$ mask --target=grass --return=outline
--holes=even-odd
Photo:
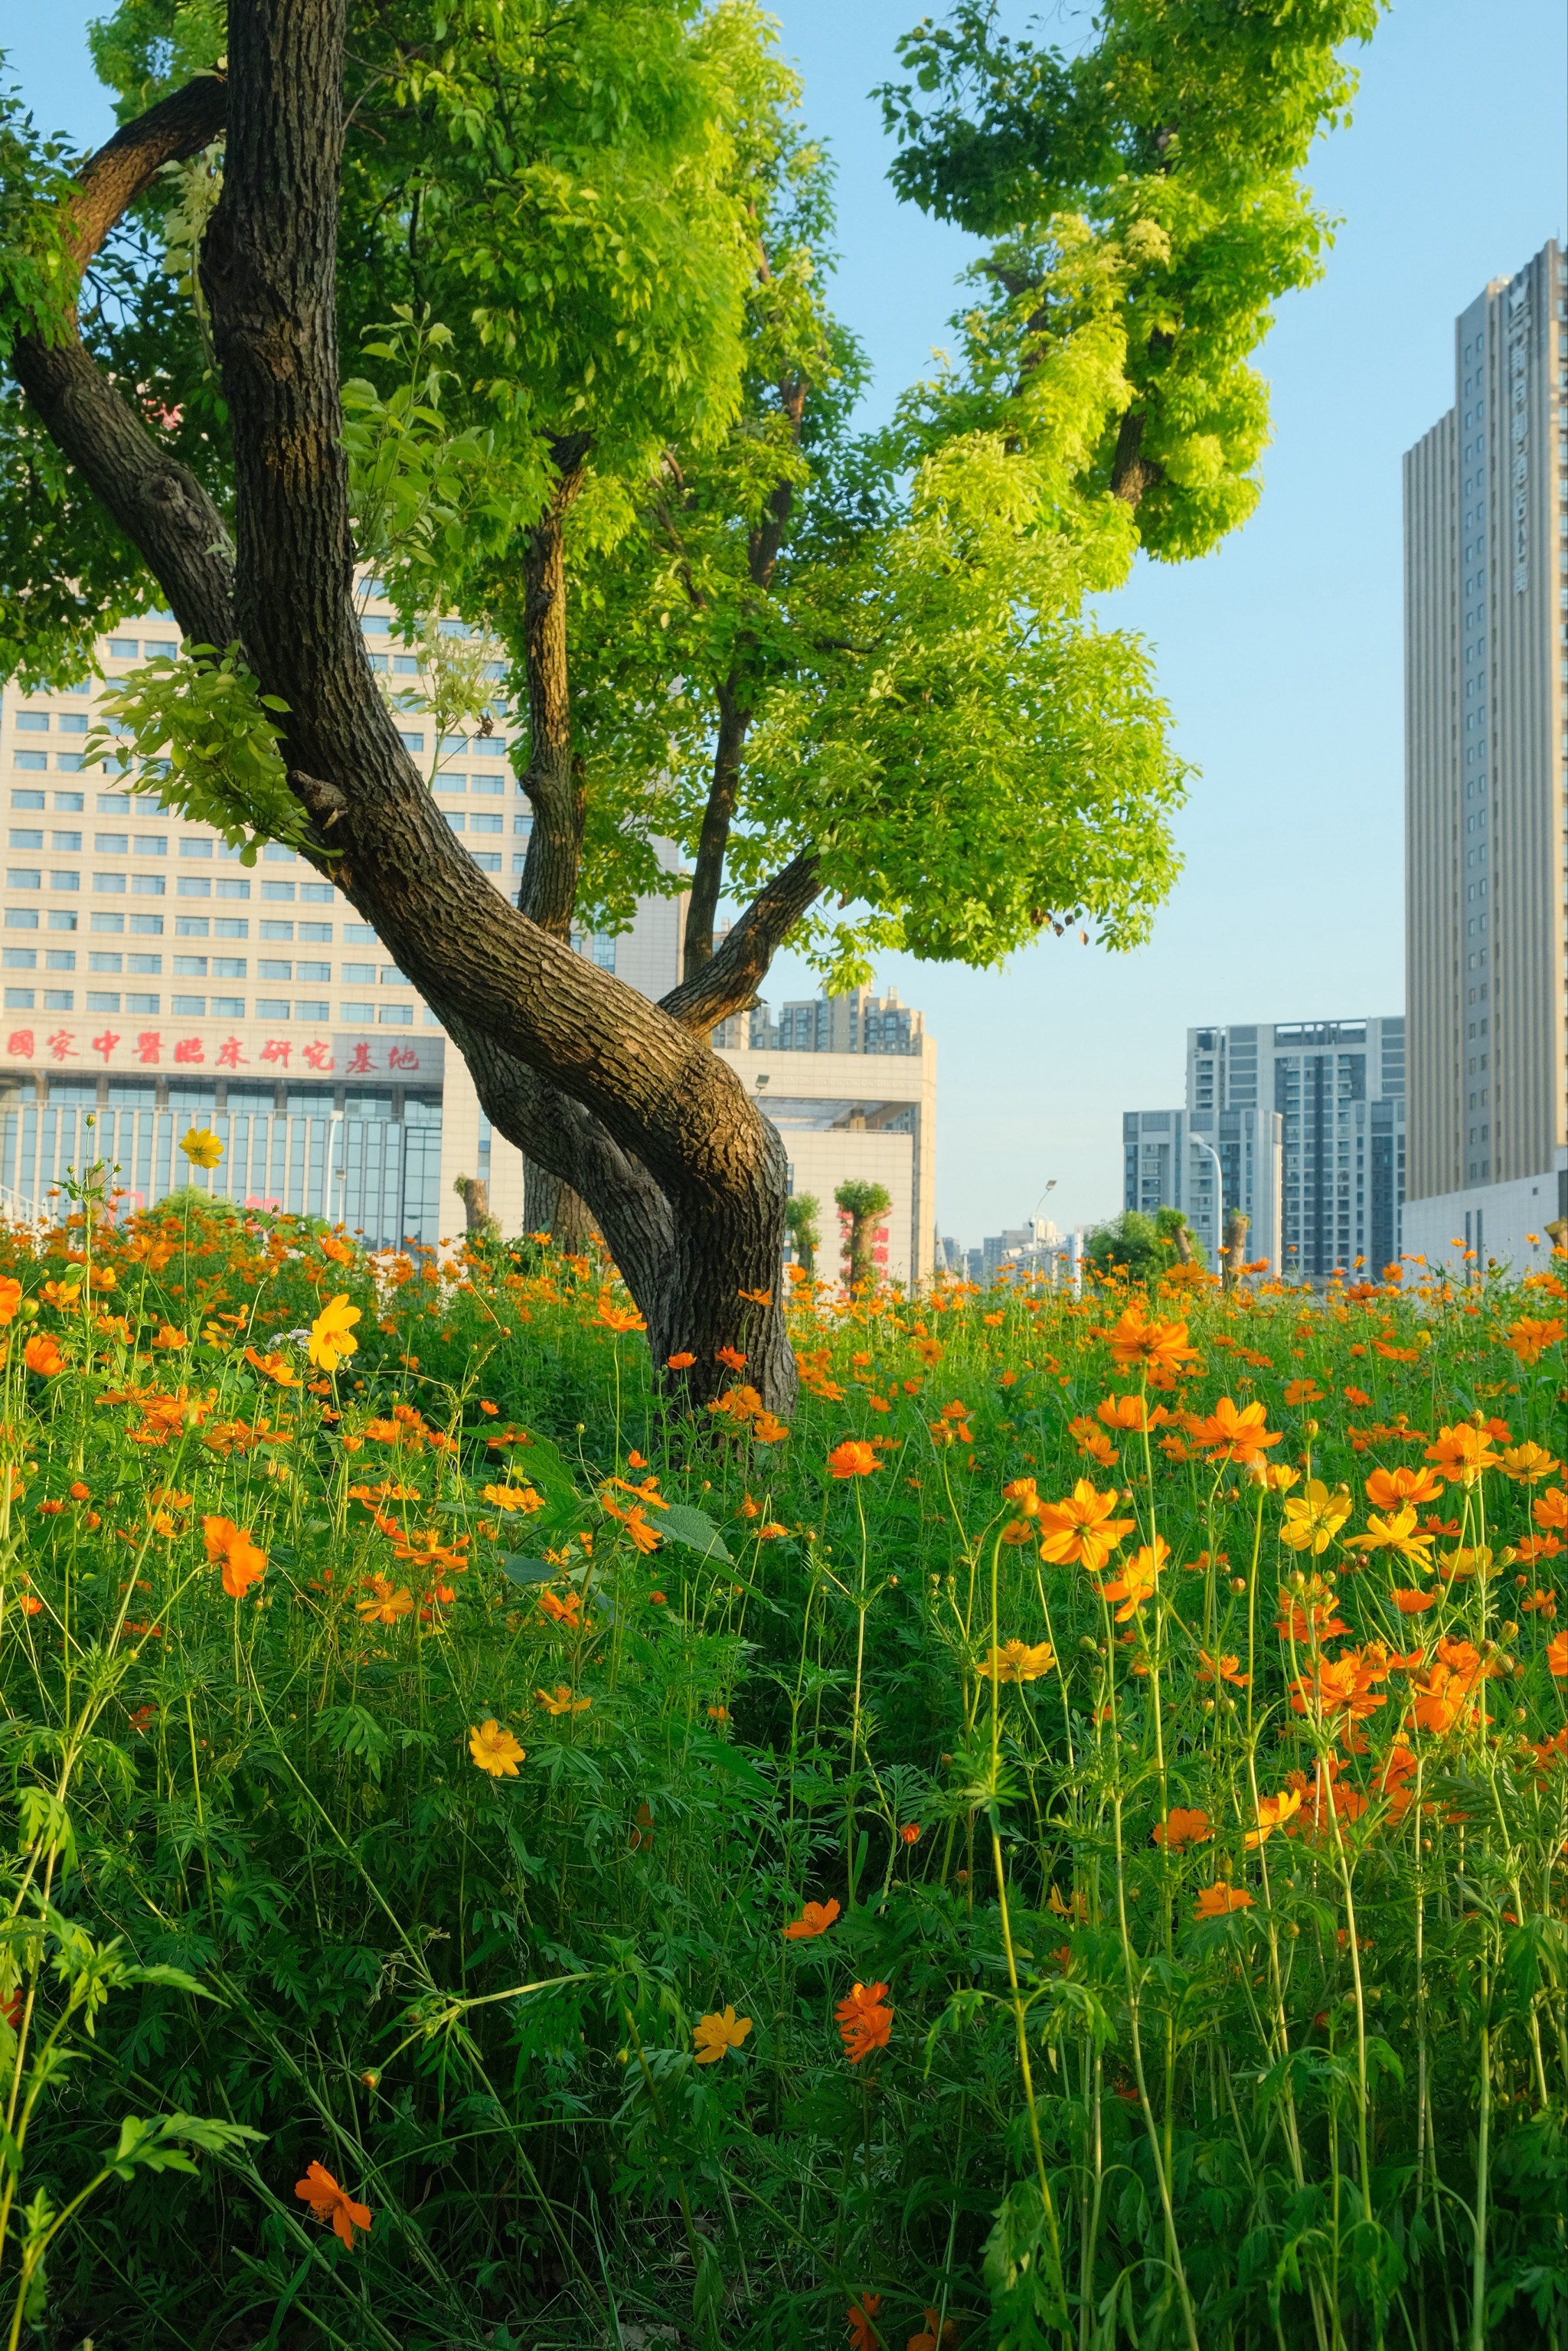
[[[340,1234],[193,1208],[110,1224],[96,1174],[52,1235],[0,1240],[0,1659],[12,1821],[0,1926],[0,2316],[12,2342],[150,2346],[699,2346],[1369,2351],[1568,2343],[1564,2168],[1568,1639],[1556,1631],[1565,1384],[1562,1280],[1404,1281],[1223,1295],[1205,1280],[1160,1294],[795,1297],[802,1393],[787,1436],[774,1431],[744,1385],[698,1430],[660,1411],[634,1316],[601,1265],[521,1248],[367,1260]]]

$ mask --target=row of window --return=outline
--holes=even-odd
[[[252,1017],[261,1022],[295,1021],[323,1027],[332,1019],[331,1005],[326,999],[287,999],[262,998],[253,1000]],[[88,1014],[128,1014],[162,1016],[163,999],[160,992],[88,989],[83,1003]],[[240,1020],[247,1016],[245,998],[175,993],[168,1000],[170,1017]],[[388,1026],[404,1029],[414,1024],[412,1006],[341,1001],[338,1008],[339,1023],[344,1027]],[[7,985],[3,991],[5,1010],[75,1011],[75,989]],[[425,1025],[439,1026],[434,1014],[425,1009]]]

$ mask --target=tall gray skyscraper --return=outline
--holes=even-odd
[[[1472,1210],[1495,1249],[1513,1246],[1558,1209],[1554,1176],[1563,1155],[1568,1084],[1568,262],[1552,241],[1511,278],[1493,280],[1456,321],[1456,404],[1405,457],[1407,990],[1410,1101],[1406,1248],[1441,1254]]]

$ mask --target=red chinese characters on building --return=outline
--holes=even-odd
[[[348,1073],[352,1074],[374,1073],[375,1066],[371,1059],[369,1045],[362,1041],[354,1046],[347,1068]]]
[[[393,1071],[417,1071],[419,1064],[419,1053],[413,1048],[393,1046],[388,1054],[388,1069]]]
[[[31,1029],[11,1031],[7,1040],[7,1052],[16,1057],[32,1060],[35,1050],[35,1039],[34,1032]]]
[[[91,1040],[92,1050],[99,1054],[107,1063],[120,1042],[120,1034],[105,1030]]]
[[[333,1071],[335,1065],[335,1059],[329,1045],[319,1040],[303,1046],[302,1058],[305,1063],[313,1070],[324,1072]]]
[[[173,1059],[176,1064],[204,1063],[205,1060],[204,1045],[201,1039],[193,1037],[176,1040],[173,1050]]]
[[[62,1062],[70,1058],[79,1058],[78,1050],[74,1042],[74,1033],[61,1029],[52,1033],[47,1040],[50,1050],[57,1062]]]
[[[244,1065],[246,1058],[242,1050],[240,1039],[231,1036],[220,1045],[216,1059],[216,1066],[220,1068],[237,1069]]]
[[[154,1066],[160,1064],[162,1048],[161,1031],[144,1031],[138,1034],[136,1049],[138,1061],[144,1065]]]
[[[263,1044],[260,1058],[263,1062],[277,1063],[287,1067],[292,1049],[292,1040],[269,1039]]]

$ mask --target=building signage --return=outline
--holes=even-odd
[[[439,1084],[444,1074],[444,1037],[408,1038],[374,1030],[318,1035],[278,1036],[254,1025],[240,1030],[199,1032],[179,1025],[148,1026],[90,1021],[76,1027],[45,1022],[4,1029],[4,1061],[13,1067],[42,1067],[57,1072],[85,1067],[114,1071],[146,1070],[279,1077],[373,1079],[398,1084]]]

